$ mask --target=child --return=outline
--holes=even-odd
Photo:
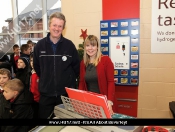
[[[11,74],[9,70],[4,68],[1,68],[0,71],[0,93],[4,92],[3,91],[2,87],[3,87],[6,82],[11,79]]]
[[[38,118],[38,114],[39,104],[38,105],[40,94],[38,90],[38,86],[39,78],[36,73],[33,67],[33,54],[31,54],[30,57],[30,64],[32,69],[31,73],[32,73],[30,81],[30,90],[32,93],[34,97],[33,110],[34,108],[34,118]]]
[[[32,55],[33,51],[33,48],[34,46],[32,41],[30,40],[28,40],[27,43],[30,49]]]
[[[0,99],[0,118],[3,119],[32,119],[33,117],[33,110],[31,104],[32,106],[33,99],[32,94],[27,90],[25,90],[23,83],[18,79],[13,79],[8,81],[7,81],[3,87],[4,91],[3,93],[4,97],[5,98]],[[0,132],[27,132],[29,127],[27,126],[1,126]]]
[[[27,44],[23,44],[21,47],[21,55],[19,56],[24,57],[26,57],[29,61],[31,51],[29,45]]]
[[[29,90],[29,86],[30,76],[31,75],[29,65],[29,60],[25,57],[20,57],[18,60],[18,69],[16,73],[16,78],[20,79],[25,86],[25,88],[28,88]]]
[[[6,82],[11,79],[11,74],[9,70],[5,68],[1,68],[0,71],[0,119],[2,119],[2,112],[1,114],[2,108],[2,102],[1,101],[5,102],[4,103],[4,104],[8,104],[8,103],[5,99],[3,95],[4,89],[3,88]],[[0,132],[1,132],[1,126],[0,128]]]
[[[2,56],[1,55],[0,62],[0,68],[5,68],[11,71],[11,64],[9,62],[9,58],[6,54]]]
[[[20,49],[18,45],[16,43],[13,47],[13,52],[15,52],[11,54],[10,57],[10,63],[13,67],[14,76],[13,74],[14,77],[17,71],[17,60],[19,59],[20,55]]]
[[[0,57],[0,64],[5,63],[9,63],[9,58],[5,53],[4,55]]]

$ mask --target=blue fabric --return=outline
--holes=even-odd
[[[54,52],[54,54],[55,54],[57,46],[58,46],[59,42],[59,40],[55,45],[50,39],[50,35],[47,36],[49,41],[52,46],[52,48]]]

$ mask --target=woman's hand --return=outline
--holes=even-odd
[[[111,115],[115,114],[114,113],[112,109],[113,102],[109,100],[108,99],[108,104],[109,110]]]

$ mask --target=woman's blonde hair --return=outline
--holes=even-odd
[[[83,56],[84,60],[84,64],[87,66],[90,62],[90,58],[88,54],[86,52],[86,45],[89,44],[95,46],[97,46],[97,51],[94,62],[93,63],[94,66],[98,66],[97,65],[101,59],[102,54],[101,51],[101,46],[98,39],[95,35],[89,35],[86,39],[84,43],[84,58]]]

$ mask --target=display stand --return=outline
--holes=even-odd
[[[139,84],[139,61],[140,33],[140,19],[120,19],[116,20],[106,20],[100,21],[100,30],[101,38],[100,36],[101,48],[102,54],[107,55],[110,57],[114,65],[114,72],[115,84],[118,85],[129,85],[138,86]]]
[[[102,107],[91,104],[77,100],[62,96],[61,97],[63,104],[56,106],[55,107],[54,112],[56,116],[56,118],[60,119],[61,118],[80,118],[85,118],[83,119],[92,118],[97,119],[102,118],[106,118],[106,116]],[[90,131],[91,132],[135,132],[133,131],[139,127],[134,126],[128,126],[120,128],[121,127],[113,126],[79,126],[85,129]],[[128,129],[130,127],[131,131],[129,130]],[[124,129],[126,129],[127,127],[127,130]]]
[[[106,118],[106,116],[102,107],[100,106],[98,106],[84,102],[73,99],[67,97],[61,96],[62,101],[66,110],[70,110],[71,111],[79,114],[84,116],[88,118]]]

